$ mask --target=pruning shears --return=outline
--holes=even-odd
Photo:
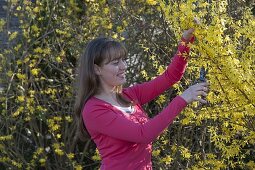
[[[208,71],[208,69],[207,71],[203,65],[200,69],[199,83],[200,82],[206,82],[207,80],[206,79],[206,75]]]

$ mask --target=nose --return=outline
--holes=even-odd
[[[120,63],[120,69],[125,70],[127,69],[127,64],[125,60],[121,60]]]

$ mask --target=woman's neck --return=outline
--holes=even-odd
[[[117,99],[116,94],[117,93],[113,91],[111,92],[106,93],[108,92],[102,92],[95,95],[93,96],[107,102],[113,105],[122,106],[118,103]]]

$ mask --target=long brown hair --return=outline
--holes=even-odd
[[[82,111],[85,104],[90,98],[98,92],[100,85],[99,78],[95,72],[94,68],[94,64],[101,66],[106,60],[106,63],[118,58],[122,58],[127,56],[127,51],[125,47],[120,43],[111,39],[107,38],[96,38],[88,43],[84,52],[81,56],[79,62],[78,60],[77,75],[76,96],[74,109],[76,122],[78,127],[76,132],[76,136],[80,138],[83,141],[91,138],[87,130],[83,121],[82,115]],[[117,101],[125,105],[131,105],[132,102],[126,99],[121,95],[121,91],[122,87],[116,87]]]

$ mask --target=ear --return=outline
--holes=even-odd
[[[96,74],[97,75],[101,75],[101,71],[100,66],[99,66],[96,64],[94,64],[94,70]]]

